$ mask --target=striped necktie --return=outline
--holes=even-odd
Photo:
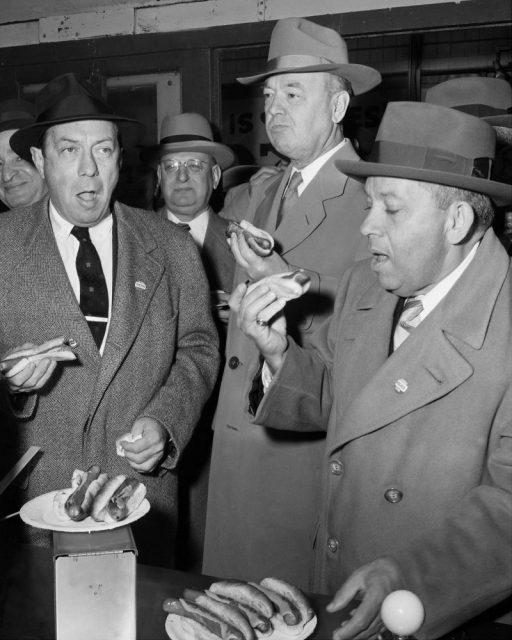
[[[292,175],[282,197],[277,217],[276,230],[282,222],[291,211],[297,202],[299,197],[298,192],[298,187],[303,181],[303,179],[300,171],[295,171]]]
[[[109,307],[107,287],[99,256],[90,238],[89,228],[74,226],[70,233],[79,240],[79,247],[76,259],[76,267],[80,285],[80,308],[86,319],[98,349],[101,346],[108,322],[108,315]]]
[[[406,299],[394,333],[394,349],[398,348],[416,327],[420,324],[421,320],[420,314],[422,313],[423,309],[422,301],[420,297],[412,297]]]

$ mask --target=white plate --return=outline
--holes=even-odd
[[[20,511],[20,517],[26,523],[34,527],[53,531],[72,532],[92,532],[112,529],[130,524],[144,516],[150,510],[150,505],[147,499],[144,499],[140,506],[129,516],[123,520],[110,523],[96,521],[90,516],[81,521],[77,522],[72,520],[64,521],[58,518],[53,509],[53,504],[54,496],[61,491],[53,491],[37,497],[24,504]],[[70,494],[72,489],[68,489]]]
[[[257,632],[256,633],[258,640],[304,640],[312,634],[317,624],[317,615],[307,622],[298,633],[284,633],[274,630],[270,635],[263,635]],[[165,624],[165,629],[167,634],[171,640],[195,640],[193,635],[185,628],[181,628],[176,623],[179,617],[175,614],[168,614]]]

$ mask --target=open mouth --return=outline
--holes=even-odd
[[[98,194],[94,191],[84,191],[77,194],[77,198],[81,201],[85,203],[89,203],[94,202]]]

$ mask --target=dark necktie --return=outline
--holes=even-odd
[[[276,230],[282,222],[292,210],[296,203],[299,197],[298,192],[298,186],[303,182],[302,176],[300,171],[296,171],[292,175],[282,197],[280,206],[277,217]]]
[[[99,349],[103,340],[108,320],[108,292],[99,256],[96,249],[91,241],[88,228],[74,226],[71,232],[80,242],[76,260],[76,267],[80,285],[80,308],[86,319],[94,339]]]
[[[186,223],[178,222],[180,223],[174,223],[176,226],[180,228],[185,230],[186,231],[190,231],[190,226]]]

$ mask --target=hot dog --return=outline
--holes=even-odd
[[[192,627],[196,627],[195,631],[201,634],[197,637],[203,637],[204,633],[206,638],[210,632],[217,640],[223,638],[222,631],[222,625],[221,621],[216,619],[198,606],[194,609],[188,606],[185,600],[169,598],[163,602],[162,607],[165,612],[193,622]],[[182,622],[175,620],[175,624],[179,624],[183,628]],[[187,603],[192,605],[195,603]]]
[[[305,623],[314,617],[314,612],[309,602],[302,592],[296,587],[279,578],[269,577],[264,579],[260,582],[260,586],[267,588],[281,595],[292,603],[300,613],[301,617],[301,623]]]
[[[273,603],[278,613],[282,618],[287,626],[297,626],[301,621],[301,616],[298,610],[288,599],[268,588],[259,584],[249,583],[262,591]]]
[[[97,495],[92,508],[91,515],[93,519],[99,522],[103,522],[107,513],[107,505],[114,493],[126,479],[126,476],[122,475],[118,475],[108,480]]]
[[[80,521],[86,518],[90,513],[92,509],[93,500],[107,479],[107,474],[102,474],[98,465],[92,465],[82,476],[76,489],[74,489],[67,499],[64,508],[67,515],[74,521]]]
[[[259,257],[266,257],[271,253],[274,246],[274,240],[272,236],[265,231],[256,227],[247,221],[242,219],[240,223],[230,220],[226,229],[226,235],[229,239],[234,232],[238,237],[242,235],[249,246]]]
[[[97,496],[92,509],[92,516],[95,520],[107,522],[111,523],[126,519],[132,513],[136,510],[143,500],[146,494],[146,486],[136,479],[122,475],[118,475],[108,481]]]
[[[209,589],[212,593],[246,604],[260,612],[265,618],[269,618],[273,615],[274,611],[273,605],[269,598],[258,589],[248,583],[242,582],[219,581],[212,583]]]
[[[239,611],[237,607],[221,602],[210,595],[208,591],[204,592],[199,592],[191,590],[185,590],[185,598],[193,601],[226,623],[230,625],[242,633],[244,640],[256,640],[255,632],[251,626],[246,616]]]
[[[247,618],[252,628],[259,632],[257,637],[261,638],[271,634],[272,630],[272,627],[270,619],[264,616],[252,606],[248,604],[216,594],[210,590],[209,594],[213,597],[221,602],[234,606],[240,610]]]

